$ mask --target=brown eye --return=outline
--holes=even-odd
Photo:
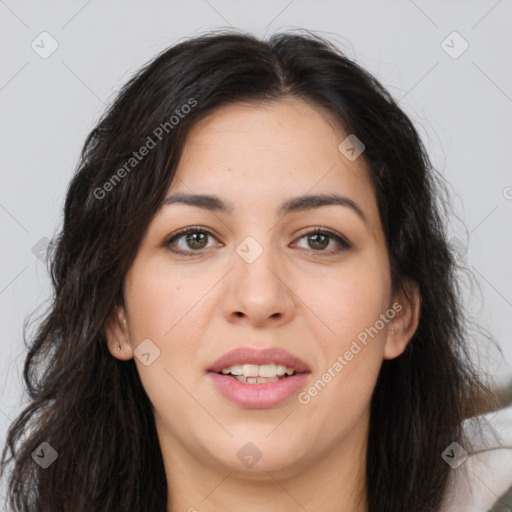
[[[342,236],[337,233],[325,228],[318,228],[313,231],[303,235],[300,239],[306,238],[309,247],[315,252],[331,255],[336,254],[344,250],[349,249],[352,247],[350,243],[345,240]],[[334,242],[335,247],[333,249],[325,250],[331,242]]]
[[[207,239],[208,235],[202,232],[196,232],[189,234],[185,235],[185,243],[190,247],[194,249],[201,249],[205,247],[205,242]]]
[[[209,238],[216,239],[210,230],[197,226],[191,226],[183,229],[169,238],[164,244],[170,250],[175,253],[183,255],[198,255],[208,247],[208,242]],[[313,231],[305,234],[299,240],[307,238],[308,249],[316,253],[327,255],[333,255],[352,247],[341,235],[328,229],[322,228],[318,228]],[[326,250],[332,244],[334,248]]]
[[[208,237],[215,238],[209,230],[196,226],[186,228],[171,236],[164,244],[167,247],[173,252],[186,255],[192,255],[200,252],[207,247]]]
[[[319,234],[312,234],[314,235],[309,235],[308,241],[313,248],[318,249],[325,249],[329,244],[329,237],[325,235]]]

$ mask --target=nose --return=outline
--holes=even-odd
[[[289,275],[286,271],[282,260],[269,248],[265,248],[261,254],[253,261],[249,263],[235,251],[233,255],[233,269],[228,275],[228,280],[226,284],[223,307],[225,317],[232,323],[245,323],[257,327],[271,326],[276,327],[290,322],[296,310],[296,302],[293,295],[293,284]]]

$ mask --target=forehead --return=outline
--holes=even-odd
[[[339,193],[356,201],[367,214],[368,218],[378,216],[375,197],[363,158],[351,161],[337,148],[347,136],[329,113],[304,101],[292,97],[266,104],[238,103],[223,106],[196,123],[189,132],[170,192],[199,193],[203,194],[212,193],[224,197],[241,209],[267,206],[271,203],[281,204],[291,197],[312,193]]]

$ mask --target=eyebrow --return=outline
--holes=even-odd
[[[350,208],[369,226],[368,219],[360,207],[354,201],[347,197],[336,194],[317,194],[313,195],[304,195],[292,198],[284,202],[278,210],[279,215],[284,215],[295,212],[310,210],[326,206],[337,205]],[[168,205],[178,203],[199,207],[210,211],[233,214],[234,208],[233,203],[224,201],[219,197],[214,195],[177,193],[166,198],[163,204]]]

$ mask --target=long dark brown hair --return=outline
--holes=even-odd
[[[167,49],[138,72],[123,88],[85,142],[77,172],[71,181],[65,202],[63,228],[52,243],[50,254],[53,294],[50,307],[31,336],[25,335],[28,350],[23,373],[30,401],[10,427],[2,458],[3,472],[9,467],[8,502],[15,512],[127,512],[164,512],[168,503],[167,481],[150,403],[141,383],[133,360],[119,361],[107,349],[104,327],[116,303],[123,303],[123,282],[147,226],[159,208],[175,174],[187,133],[197,121],[221,106],[241,101],[259,104],[292,96],[328,110],[347,134],[354,134],[365,144],[364,158],[375,192],[389,252],[393,291],[401,289],[407,279],[417,283],[421,296],[421,316],[417,330],[403,355],[383,363],[372,398],[366,469],[367,501],[371,512],[437,512],[449,481],[450,467],[440,455],[454,440],[465,447],[461,421],[478,412],[479,399],[488,392],[468,359],[466,324],[456,278],[457,262],[447,245],[439,181],[414,125],[379,82],[324,38],[310,33],[279,33],[266,40],[238,31],[219,31],[186,40]],[[45,441],[59,454],[57,460],[45,469],[36,464],[31,454]],[[131,160],[134,151],[149,143],[148,136],[156,144],[142,159]]]

